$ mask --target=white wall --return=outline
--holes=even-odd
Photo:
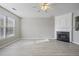
[[[15,32],[15,36],[13,37],[8,38],[0,40],[0,46],[4,45],[5,44],[10,43],[10,42],[19,38],[21,33],[19,32],[21,32],[20,29],[20,24],[21,26],[20,21],[21,23],[20,17],[17,16],[13,14],[7,10],[1,7],[0,8],[0,14],[11,17],[11,18],[15,19],[16,24],[15,22],[16,25]]]
[[[58,16],[55,16],[55,38],[57,38],[57,36],[56,33],[57,35],[56,31],[61,31],[70,32],[70,43],[72,40],[72,13],[66,13],[66,14]]]
[[[22,19],[22,38],[25,39],[43,39],[54,38],[54,31],[55,33],[54,28],[54,17],[31,17],[33,18],[29,17],[31,18],[26,18]]]

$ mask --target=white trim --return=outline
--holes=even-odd
[[[57,39],[55,38],[20,38],[23,39]]]
[[[6,36],[6,34],[5,36],[6,32],[6,16],[4,16],[4,30],[3,28],[4,32],[4,40]]]
[[[71,42],[78,45],[79,45],[79,43],[77,42]]]

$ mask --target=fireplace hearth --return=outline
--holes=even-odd
[[[69,36],[69,32],[67,32],[57,31],[57,40],[64,41],[65,42],[69,42],[70,41],[69,38],[70,40]]]

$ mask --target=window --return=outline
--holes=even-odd
[[[15,32],[15,20],[11,18],[6,16],[0,15],[0,39],[2,39],[8,37],[14,36]]]
[[[3,32],[5,32],[4,27],[5,29],[5,16],[1,15],[0,16],[0,39],[4,38],[5,37],[5,33]]]
[[[6,22],[6,35],[7,37],[14,36],[15,32],[15,20],[9,17],[7,17]]]

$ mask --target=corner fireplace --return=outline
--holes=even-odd
[[[57,31],[57,40],[64,41],[65,42],[69,42],[70,40],[69,41],[70,37],[69,39],[70,35],[69,37],[69,32],[67,32]]]

